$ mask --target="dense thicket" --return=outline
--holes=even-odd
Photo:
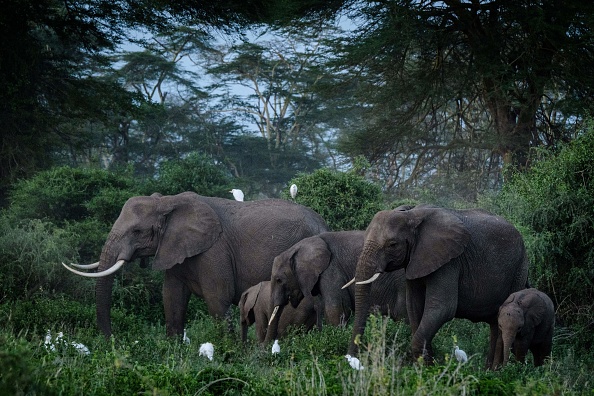
[[[592,318],[594,294],[594,130],[591,125],[588,132],[574,141],[563,146],[558,152],[540,151],[540,158],[527,173],[516,172],[512,175],[497,200],[502,211],[523,230],[531,260],[530,281],[537,287],[551,296],[556,305],[560,324],[578,325],[580,337],[592,345]]]

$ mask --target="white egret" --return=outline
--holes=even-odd
[[[244,201],[244,193],[239,189],[231,189],[233,190],[228,191],[232,193],[235,200],[238,201]]]
[[[274,342],[272,346],[272,355],[280,353],[280,346],[278,342],[278,340],[274,340]]]
[[[213,359],[214,351],[214,347],[212,343],[208,342],[201,344],[201,345],[199,349],[199,356],[204,356],[208,358],[208,359],[212,361]]]
[[[296,196],[297,195],[298,189],[295,183],[290,186],[290,194],[293,200]]]
[[[345,357],[349,363],[349,364],[353,369],[358,370],[363,370],[364,368],[364,366],[362,366],[358,358],[354,357],[350,356],[352,355],[346,354]]]
[[[89,349],[84,344],[75,342],[72,342],[71,345],[81,354],[85,355],[89,355],[90,353]]]
[[[46,334],[44,344],[46,349],[51,351],[55,351],[55,347],[51,340],[51,333],[49,329],[48,330]]]
[[[458,362],[462,363],[466,363],[468,360],[468,358],[466,352],[462,350],[456,345],[454,353],[456,358]]]
[[[188,336],[187,337],[186,329],[184,329],[183,340],[183,342],[189,345],[190,344],[190,340]]]

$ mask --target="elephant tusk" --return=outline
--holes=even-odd
[[[355,281],[355,277],[343,286],[342,287],[341,289],[344,289],[348,287],[354,283]]]
[[[98,260],[98,262],[91,264],[84,265],[72,263],[70,263],[70,266],[73,266],[82,269],[95,269],[99,267],[100,262]]]
[[[268,325],[269,326],[271,325],[274,318],[279,308],[278,304],[277,306],[275,306],[270,318]]]
[[[104,277],[112,274],[117,271],[124,265],[125,261],[124,259],[120,260],[114,265],[105,271],[93,273],[87,273],[78,271],[71,268],[67,265],[63,263],[62,264],[65,268],[74,273],[82,276],[95,278],[96,277]]]
[[[380,275],[380,273],[377,273],[372,276],[372,277],[367,280],[358,282],[356,282],[356,285],[360,285],[367,284],[374,282]]]

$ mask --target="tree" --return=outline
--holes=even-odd
[[[553,146],[574,137],[583,117],[591,107],[593,78],[581,72],[594,66],[592,28],[594,5],[575,1],[561,3],[555,0],[528,3],[523,1],[428,1],[389,0],[370,3],[358,1],[350,10],[354,19],[362,21],[346,50],[345,63],[360,75],[363,85],[358,97],[361,104],[369,107],[367,118],[372,124],[343,135],[342,148],[351,155],[364,154],[380,173],[384,168],[408,187],[438,173],[455,174],[474,169],[479,175],[492,174],[492,181],[482,186],[497,186],[501,181],[499,173],[503,163],[523,167],[527,166],[530,148],[545,145]]]

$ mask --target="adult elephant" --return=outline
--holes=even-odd
[[[346,323],[355,307],[354,285],[343,289],[343,285],[354,276],[358,258],[363,248],[364,238],[364,231],[341,231],[339,232],[328,232],[303,239],[279,255],[274,260],[271,279],[271,297],[275,314],[270,321],[266,341],[270,341],[276,338],[280,316],[285,306],[290,303],[295,308],[303,299],[318,296],[318,317],[323,316],[326,323],[336,326]],[[406,318],[406,296],[404,270],[393,272],[379,280],[371,288],[370,302],[383,314],[389,314],[393,319]]]
[[[191,293],[204,298],[211,316],[224,317],[231,304],[237,304],[243,292],[260,281],[269,280],[274,257],[303,238],[327,231],[326,223],[318,214],[306,207],[284,200],[275,199],[247,202],[201,196],[191,191],[171,196],[154,195],[132,197],[127,201],[112,228],[102,250],[99,262],[92,266],[98,267],[98,273],[80,272],[66,266],[69,270],[85,276],[99,277],[96,287],[97,320],[99,328],[108,337],[111,333],[110,307],[114,274],[125,263],[139,258],[146,264],[148,256],[154,256],[152,269],[165,270],[163,296],[167,335],[182,335],[187,307]]]
[[[414,359],[422,355],[428,363],[433,361],[432,339],[443,324],[454,318],[465,318],[475,322],[487,322],[490,326],[490,344],[487,367],[492,365],[498,333],[497,317],[499,307],[511,293],[524,288],[527,284],[528,262],[522,237],[512,225],[502,218],[482,210],[452,210],[429,206],[419,206],[389,211],[381,211],[376,214],[366,230],[364,247],[358,262],[355,276],[356,286],[355,316],[351,342],[347,353],[354,355],[358,349],[354,341],[358,335],[363,334],[370,305],[373,301],[370,292],[373,282],[384,273],[404,268],[406,276],[406,295],[408,315],[412,333],[411,347]]]
[[[242,294],[239,304],[241,332],[242,341],[245,343],[247,339],[248,327],[255,323],[258,342],[263,343],[266,338],[267,328],[273,309],[271,302],[271,281],[262,281],[256,285],[252,286]],[[285,335],[289,327],[302,327],[308,332],[317,322],[317,317],[315,308],[316,300],[313,296],[309,298],[304,298],[296,308],[290,306],[285,309],[279,317],[278,334],[276,338],[280,339]]]

